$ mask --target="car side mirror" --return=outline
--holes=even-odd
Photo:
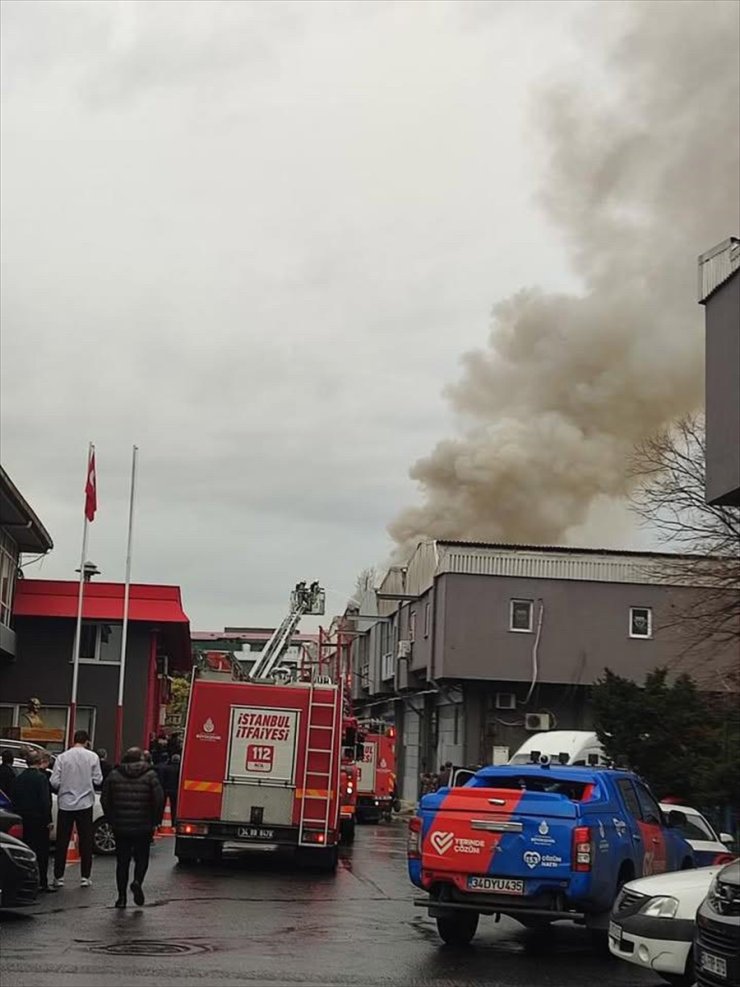
[[[685,814],[679,810],[672,810],[668,812],[667,823],[670,828],[678,828],[687,824],[687,819]]]
[[[730,834],[722,831],[719,835],[720,842],[726,845],[731,845],[734,841],[734,837]]]

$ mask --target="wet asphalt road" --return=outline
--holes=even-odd
[[[18,916],[3,916],[0,956],[1,987],[168,987],[172,985],[333,985],[475,987],[530,985],[546,987],[656,987],[663,982],[657,977],[594,951],[585,931],[565,924],[556,931],[551,948],[536,951],[519,925],[509,920],[482,919],[474,945],[461,951],[441,946],[434,923],[410,903],[414,893],[405,875],[405,825],[401,822],[359,828],[355,847],[345,850],[336,877],[295,872],[271,858],[237,855],[214,867],[177,868],[171,838],[157,840],[146,885],[147,905],[121,912],[114,909],[114,860],[95,858],[92,889],[80,889],[78,867],[68,868],[66,888]]]

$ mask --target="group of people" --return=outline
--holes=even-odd
[[[162,822],[166,798],[170,800],[172,818],[176,816],[180,763],[179,746],[158,745],[157,762],[149,751],[136,747],[128,748],[118,765],[111,765],[104,750],[92,751],[87,731],[79,730],[74,735],[73,746],[56,757],[52,768],[50,754],[31,749],[26,756],[27,768],[16,775],[13,769],[13,751],[3,751],[0,769],[0,787],[10,799],[23,824],[23,839],[37,855],[41,890],[51,892],[64,887],[67,853],[73,830],[77,832],[82,887],[91,887],[94,830],[93,815],[96,789],[100,789],[103,812],[115,835],[117,863],[116,878],[118,896],[114,907],[126,908],[129,888],[137,906],[144,905],[143,881],[148,868],[150,847],[156,829]],[[49,842],[52,825],[52,792],[58,793],[53,880],[48,882]],[[133,880],[128,884],[132,859],[134,864]]]
[[[420,796],[432,793],[436,791],[440,788],[448,786],[450,782],[453,769],[452,762],[448,761],[440,767],[439,773],[423,773],[420,777]]]

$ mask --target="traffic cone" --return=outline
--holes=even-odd
[[[73,826],[70,842],[68,846],[66,858],[66,865],[68,865],[80,862],[81,858],[79,852],[78,835],[76,826]]]
[[[162,821],[157,834],[159,836],[172,836],[176,833],[173,823],[171,808],[171,800],[167,798]]]

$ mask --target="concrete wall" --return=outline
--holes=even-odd
[[[511,598],[534,600],[534,624],[536,628],[540,600],[544,608],[538,658],[538,682],[588,685],[598,679],[605,666],[640,683],[647,672],[660,665],[695,674],[699,682],[704,675],[713,678],[720,667],[730,668],[737,660],[733,646],[720,647],[709,641],[704,651],[687,653],[686,630],[674,625],[676,614],[690,609],[697,592],[692,589],[663,586],[447,574],[437,579],[437,626],[435,640],[434,678],[477,679],[528,683],[532,677],[535,634],[509,631],[509,607]],[[629,637],[629,612],[631,607],[652,607],[654,634],[650,640]]]
[[[706,497],[712,503],[740,505],[740,272],[736,272],[706,300],[706,310]]]
[[[17,656],[15,662],[0,665],[0,697],[3,703],[25,703],[30,696],[38,696],[44,705],[68,705],[71,691],[74,621],[64,619],[16,618]],[[150,630],[145,626],[129,624],[124,704],[125,709],[123,747],[142,744],[150,651]],[[97,711],[94,742],[95,747],[106,747],[112,754],[115,738],[115,715],[117,703],[119,664],[80,663],[77,705],[95,707]]]

